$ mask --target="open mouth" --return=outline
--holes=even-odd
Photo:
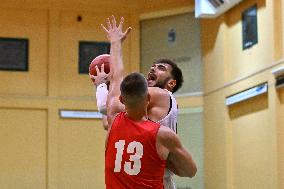
[[[157,79],[156,75],[152,72],[149,72],[147,78],[148,81],[155,80]]]

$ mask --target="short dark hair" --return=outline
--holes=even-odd
[[[147,96],[148,92],[148,88],[146,79],[145,78],[142,74],[135,72],[126,76],[123,80],[120,86],[121,95],[124,99],[125,106],[126,105],[131,106],[135,106],[140,103],[142,99],[143,99]]]
[[[155,61],[154,64],[161,63],[167,64],[171,66],[172,68],[171,74],[173,79],[176,80],[176,84],[175,87],[174,87],[172,92],[174,93],[175,92],[179,89],[180,89],[182,85],[184,80],[183,79],[183,75],[181,70],[177,65],[176,63],[169,59],[159,59]]]

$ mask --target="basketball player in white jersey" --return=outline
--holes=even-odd
[[[175,132],[177,132],[177,119],[178,109],[176,100],[172,94],[172,93],[177,91],[181,86],[183,82],[183,78],[182,73],[175,63],[168,59],[159,59],[152,65],[148,74],[147,79],[149,89],[149,93],[151,97],[150,102],[148,106],[148,116],[150,120],[157,122],[172,129]],[[103,68],[101,71],[97,68],[97,76],[90,76],[93,81],[95,86],[97,86],[96,95],[98,108],[101,113],[106,113],[106,97],[108,93],[107,89],[107,85],[105,84],[108,80],[108,74],[104,73]],[[164,176],[164,185],[165,189],[176,189],[172,178],[172,173],[167,169]],[[107,20],[108,29],[104,28],[106,32],[109,39],[111,38],[111,30],[117,30],[117,32],[122,32],[122,25],[123,19],[121,22],[120,27],[112,28],[109,20]],[[104,127],[107,129],[108,126],[104,120]],[[117,50],[121,50],[121,45],[118,45],[119,49]],[[112,21],[116,22],[115,21],[114,17],[112,17]],[[111,40],[111,45],[115,45]],[[122,58],[121,56],[116,58]],[[122,60],[116,62],[122,62]]]

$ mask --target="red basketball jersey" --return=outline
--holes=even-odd
[[[160,125],[154,122],[150,121],[135,122],[127,117],[123,111],[115,118],[110,131],[105,154],[105,177],[106,189],[163,189],[163,177],[166,165],[166,161],[161,159],[158,154],[156,148],[156,137]]]

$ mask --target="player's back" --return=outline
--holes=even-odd
[[[156,148],[156,138],[160,125],[151,121],[142,121],[138,123],[128,118],[124,113],[120,113],[115,119],[114,123],[113,123],[108,137],[105,160],[105,171],[106,189],[145,189],[149,188],[154,189],[163,189],[163,177],[166,164],[166,161],[161,159],[158,154]]]

